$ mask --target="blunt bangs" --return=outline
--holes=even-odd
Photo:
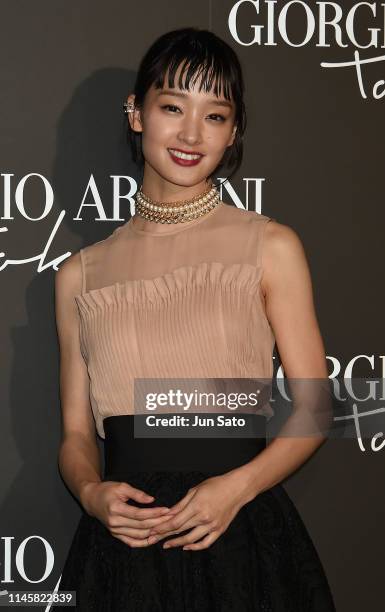
[[[158,77],[154,83],[154,87],[159,89],[165,86],[167,77],[167,87],[175,88],[175,79],[177,70],[181,65],[181,70],[178,78],[177,87],[183,90],[189,90],[199,81],[198,91],[213,92],[216,97],[224,96],[228,100],[234,99],[235,79],[228,69],[229,67],[218,57],[207,58],[198,53],[195,57],[172,57],[170,63],[163,63]]]

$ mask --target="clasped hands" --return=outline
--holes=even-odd
[[[130,499],[143,503],[150,503],[154,501],[154,497],[125,482],[108,481],[86,482],[82,488],[80,498],[87,513],[101,521],[113,536],[131,547],[145,547],[155,543],[171,535],[190,530],[187,534],[165,541],[163,548],[182,546],[184,550],[200,550],[208,547],[223,533],[243,505],[255,497],[254,488],[242,466],[227,473],[209,478],[188,490],[185,496],[171,508],[157,506],[144,508],[129,504]]]
[[[148,538],[148,545],[153,544],[162,539],[171,535],[190,530],[187,534],[168,540],[163,544],[163,548],[182,546],[184,550],[200,550],[210,547],[228,527],[230,523],[245,503],[250,500],[244,481],[236,470],[222,475],[209,478],[188,490],[187,494],[164,515],[165,520],[151,528]]]

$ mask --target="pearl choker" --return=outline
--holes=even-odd
[[[208,213],[212,209],[219,204],[219,193],[216,187],[211,188],[190,200],[165,203],[155,201],[144,194],[140,188],[136,195],[136,202],[135,211],[141,216],[149,220],[164,223],[176,223],[189,221]]]

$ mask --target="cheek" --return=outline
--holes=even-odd
[[[160,114],[155,117],[148,119],[144,125],[142,135],[142,143],[143,149],[150,151],[152,147],[159,147],[164,148],[171,145],[168,144],[175,141],[175,135],[170,125]],[[155,149],[152,153],[156,153]]]
[[[231,136],[231,131],[226,130],[220,131],[218,131],[210,133],[207,137],[208,148],[212,154],[216,157],[221,157],[226,149]]]

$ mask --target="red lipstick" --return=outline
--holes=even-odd
[[[197,152],[191,151],[187,151],[175,148],[168,149],[168,151],[172,160],[179,165],[186,166],[194,166],[198,164],[202,159],[203,155]],[[195,159],[189,159],[180,157],[175,155],[172,151],[177,151],[183,153],[187,155],[199,155],[199,157]]]

